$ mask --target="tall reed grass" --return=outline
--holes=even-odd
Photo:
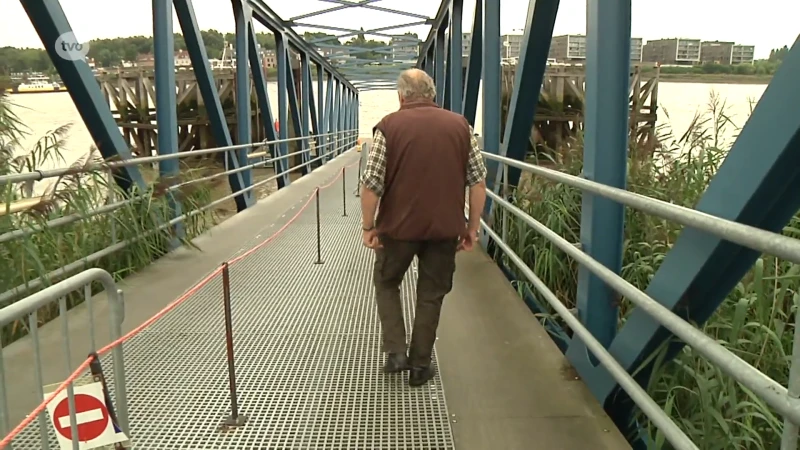
[[[93,262],[86,262],[85,267],[100,267],[120,279],[134,273],[166,253],[173,236],[171,230],[149,233],[168,217],[170,205],[161,181],[156,181],[145,189],[123,192],[108,171],[95,171],[90,173],[71,175],[52,180],[38,201],[22,212],[8,213],[12,203],[31,196],[31,185],[0,185],[3,203],[0,219],[0,235],[18,230],[33,231],[26,236],[0,242],[0,258],[3,268],[0,272],[0,293],[40,280],[44,286],[59,280],[48,277],[49,273],[75,261],[85,260],[88,256],[121,242],[128,242],[124,248]],[[14,113],[9,97],[0,94],[0,174],[27,172],[41,168],[66,165],[63,155],[69,125],[62,126],[41,137],[30,151],[22,151],[20,143],[27,130]],[[184,213],[195,210],[209,202],[211,192],[203,186],[191,184],[175,193],[174,199],[181,204]],[[215,222],[211,212],[204,212],[185,220],[183,244],[206,230]],[[90,216],[93,210],[110,202],[118,202],[127,198],[132,200],[113,212],[93,216],[56,227],[47,227],[47,221],[70,216]],[[8,343],[27,333],[26,324],[21,321],[2,329],[2,342]],[[71,166],[77,168],[102,161],[94,148]],[[47,322],[57,314],[57,308],[39,312],[40,322]],[[191,181],[196,175],[192,170],[181,170],[181,182]],[[70,297],[70,307],[82,302],[83,295]]]
[[[688,347],[672,361],[659,363],[647,389],[650,394],[694,441],[703,450],[732,449],[778,449],[783,420],[748,390],[733,380]],[[726,299],[714,316],[702,327],[703,331],[740,357],[783,385],[787,383],[800,284],[800,266],[768,256],[762,256]],[[697,115],[688,130],[678,137],[669,130],[661,130],[661,147],[652,154],[631,149],[628,164],[628,190],[693,208],[722,162],[732,142],[729,137],[739,131],[726,114],[726,103],[712,92],[707,111]],[[640,289],[645,289],[682,229],[679,225],[626,208],[625,216],[623,277]],[[522,181],[515,193],[514,204],[573,243],[579,242],[581,194],[578,190],[537,177]],[[570,307],[574,306],[577,287],[577,265],[551,243],[509,215],[506,220],[510,245],[551,289]],[[578,176],[582,165],[581,144],[560,153],[553,163],[559,170]],[[651,439],[653,449],[670,448],[663,436],[640,413],[637,418]],[[800,216],[796,216],[784,230],[785,235],[800,237]],[[623,299],[619,319],[621,326],[633,306]],[[545,311],[541,320],[554,320],[552,311]],[[499,213],[495,223],[503,222]]]

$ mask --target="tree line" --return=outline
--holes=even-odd
[[[110,68],[119,66],[124,61],[135,62],[140,55],[153,53],[153,37],[143,36],[133,36],[124,38],[100,39],[89,41],[88,57],[93,59],[98,67]],[[37,72],[55,74],[55,69],[49,57],[44,49],[4,47],[0,49],[0,75],[8,75],[12,73]],[[303,34],[307,42],[314,42],[314,45],[356,47],[350,51],[358,58],[374,60],[386,59],[390,53],[379,48],[387,46],[387,42],[366,39],[364,33],[360,33],[343,43],[332,34],[307,32]],[[222,33],[212,29],[201,32],[208,58],[221,58],[226,43],[235,46],[235,33]],[[273,33],[257,33],[257,41],[263,49],[276,49],[276,43]],[[186,45],[183,35],[177,32],[174,36],[175,50],[186,50]],[[416,34],[406,33],[410,37],[417,38]]]

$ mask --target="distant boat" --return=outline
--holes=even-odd
[[[15,87],[6,89],[6,93],[16,93],[20,94],[37,93],[49,93],[66,91],[66,88],[61,86],[60,84],[52,81],[45,77],[32,77],[27,81],[21,83]]]

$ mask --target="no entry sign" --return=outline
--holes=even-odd
[[[128,440],[125,434],[116,431],[109,414],[104,395],[101,382],[94,382],[89,384],[75,386],[73,390],[75,406],[75,423],[77,430],[76,439],[81,450],[89,450]],[[72,421],[69,410],[69,401],[66,390],[55,397],[47,406],[48,411],[60,445],[63,450],[72,449],[73,434],[71,425]]]
[[[74,398],[75,406],[75,417],[77,428],[78,440],[84,442],[95,440],[103,434],[110,424],[109,413],[103,401],[90,395],[84,394],[75,394]],[[65,438],[71,440],[72,438],[72,430],[69,409],[69,403],[68,398],[64,397],[57,405],[54,410],[52,415],[54,426],[57,432]]]

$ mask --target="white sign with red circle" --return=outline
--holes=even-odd
[[[80,450],[89,450],[126,441],[127,437],[121,432],[117,432],[111,419],[104,398],[102,383],[96,382],[74,387],[75,419]],[[61,448],[65,450],[72,450],[72,431],[68,397],[66,389],[48,403],[47,408]],[[45,397],[50,394],[46,392]]]

